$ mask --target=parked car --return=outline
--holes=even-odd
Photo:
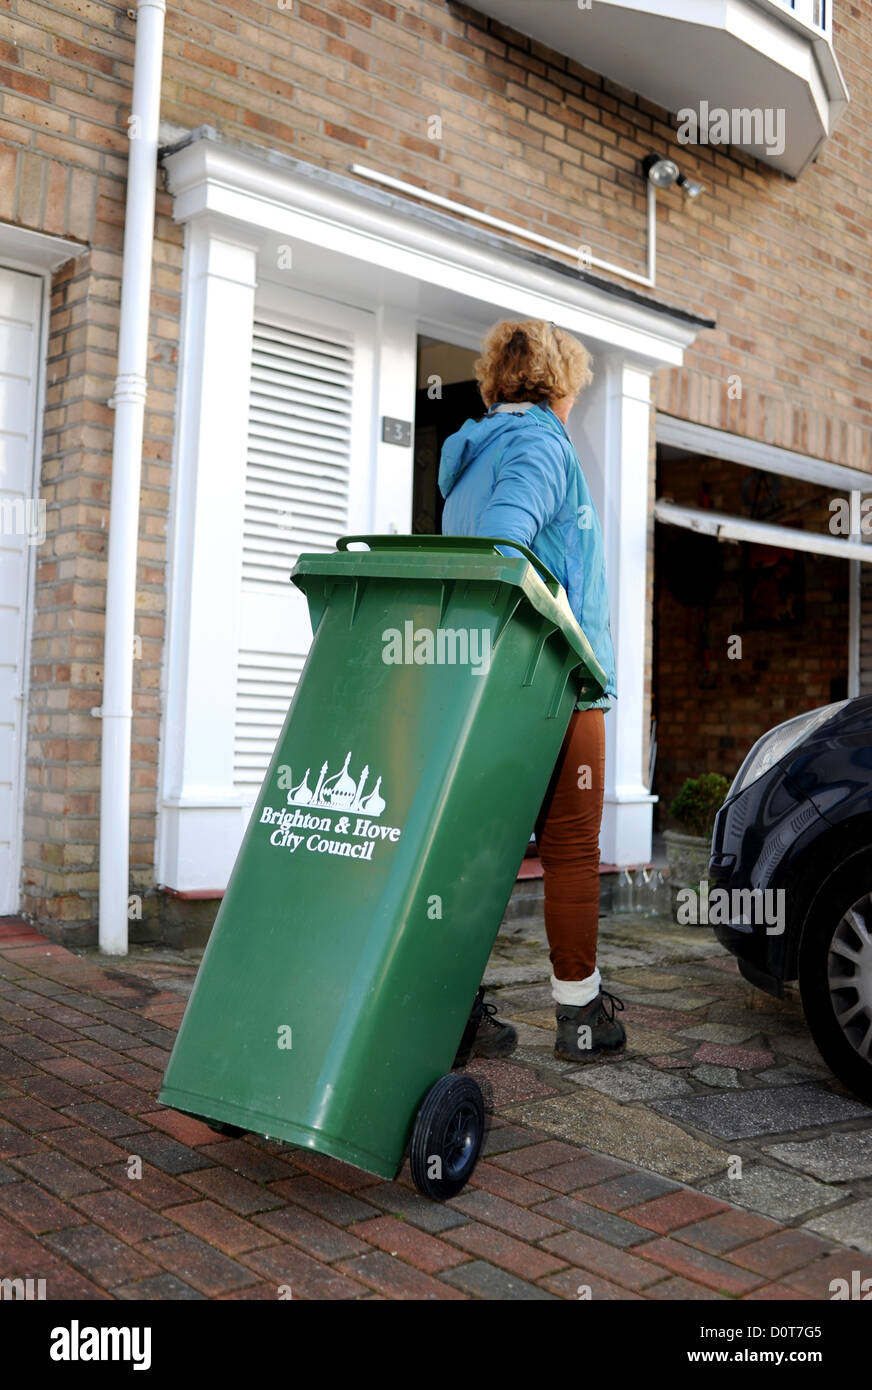
[[[786,981],[797,980],[808,1028],[820,1052],[835,1075],[860,1098],[872,1102],[872,695],[826,705],[772,728],[754,744],[742,765],[716,818],[709,866],[710,896],[718,889],[728,889],[729,898],[720,897],[723,911],[708,916],[721,942],[738,957],[740,971],[748,981],[780,998]]]

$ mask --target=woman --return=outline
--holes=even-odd
[[[474,369],[488,413],[479,421],[469,420],[443,444],[438,485],[445,499],[442,533],[514,539],[531,548],[564,586],[572,609],[608,678],[605,694],[588,710],[575,709],[534,830],[544,875],[544,912],[552,966],[551,983],[557,1021],[556,1056],[567,1061],[587,1061],[624,1046],[626,1032],[614,1012],[624,1004],[602,988],[596,963],[599,905],[599,834],[603,801],[605,748],[604,715],[616,690],[601,528],[581,466],[565,425],[579,392],[591,382],[590,356],[578,340],[549,323],[504,321],[489,331]],[[469,1055],[502,1056],[513,1050],[517,1037],[513,1029],[497,1022],[480,989],[454,1065],[462,1065]]]

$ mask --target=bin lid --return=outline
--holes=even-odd
[[[305,577],[390,578],[417,578],[501,582],[519,588],[534,609],[555,624],[585,669],[585,681],[598,684],[598,691],[585,690],[585,699],[596,700],[605,692],[607,677],[571,609],[564,588],[537,556],[520,542],[499,538],[394,534],[348,536],[338,539],[336,552],[300,554],[290,578],[301,590],[305,590]],[[496,549],[502,545],[521,553],[506,556]],[[355,544],[367,545],[367,550],[349,550]]]

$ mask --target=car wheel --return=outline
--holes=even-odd
[[[872,862],[867,852],[851,860],[829,878],[816,899],[804,929],[799,952],[799,987],[807,1024],[820,1053],[838,1079],[864,1101],[872,1101]]]

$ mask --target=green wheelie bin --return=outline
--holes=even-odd
[[[335,553],[301,555],[291,577],[307,598],[313,629],[311,648],[221,904],[164,1078],[159,1101],[222,1129],[250,1131],[337,1158],[391,1180],[408,1150],[413,1178],[421,1193],[450,1198],[468,1181],[485,1131],[481,1092],[472,1077],[450,1069],[576,701],[593,702],[603,693],[606,679],[556,580],[534,555],[513,541],[427,536],[376,536],[342,538]]]

